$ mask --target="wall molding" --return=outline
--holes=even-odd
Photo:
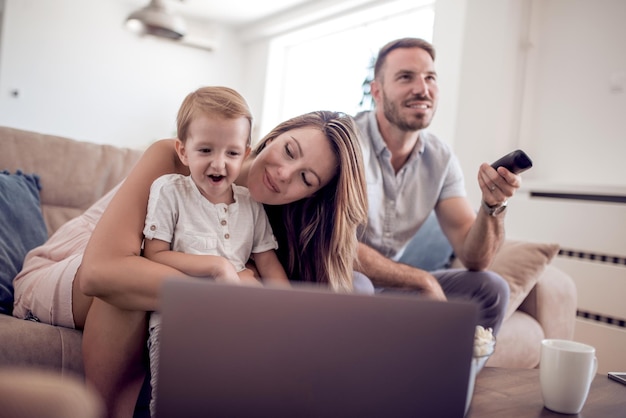
[[[595,194],[579,193],[550,192],[542,192],[530,191],[530,198],[549,198],[554,199],[577,200],[599,202],[604,202],[626,204],[626,195]]]
[[[617,265],[622,267],[626,267],[626,257],[622,256],[597,253],[579,250],[572,249],[562,248],[559,251],[558,256],[578,259],[602,263]]]
[[[619,328],[626,329],[626,320],[624,319],[611,317],[586,311],[577,310],[576,315],[577,317],[586,319],[601,323],[605,325],[614,326]]]

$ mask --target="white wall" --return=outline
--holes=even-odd
[[[227,27],[219,27],[220,43],[216,52],[196,49],[149,37],[139,38],[122,27],[125,18],[136,5],[123,2],[92,0],[6,0],[0,47],[0,124],[20,128],[96,142],[137,147],[142,147],[156,139],[172,136],[175,132],[176,112],[185,95],[203,85],[227,85],[243,91],[242,58],[241,45]]]
[[[534,160],[535,167],[523,175],[525,184],[575,185],[584,184],[599,188],[606,186],[626,187],[626,176],[620,175],[618,169],[626,151],[626,51],[623,44],[626,39],[626,1],[616,0],[437,0],[434,41],[438,51],[437,68],[440,73],[441,104],[431,129],[452,143],[461,160],[471,201],[478,204],[480,197],[476,176],[479,164],[484,161],[491,162],[504,153],[516,148],[525,149]]]
[[[444,136],[452,135],[451,142],[460,159],[466,178],[466,186],[471,200],[477,207],[480,200],[480,193],[476,179],[479,165],[483,162],[493,161],[510,150],[518,147],[519,118],[522,95],[521,82],[523,78],[524,54],[523,39],[526,25],[528,0],[439,0],[437,4],[434,43],[438,50],[437,70],[442,73],[439,84],[442,94],[440,101],[441,111],[436,115],[432,130],[436,133]],[[460,4],[465,12],[464,16],[459,15]],[[453,39],[449,34],[448,27],[452,27]],[[454,88],[454,92],[449,92],[448,88]]]
[[[439,138],[453,147],[456,130],[456,121],[459,103],[459,87],[461,79],[461,62],[463,55],[465,23],[467,0],[437,0],[435,4],[435,18],[433,30],[433,44],[436,50],[436,67],[440,98],[436,114],[431,124],[430,129],[437,134]]]
[[[530,33],[529,66],[524,114],[524,129],[521,141],[535,155],[536,167],[533,171],[533,178],[543,182],[572,184],[618,186],[626,193],[626,176],[620,173],[626,153],[626,12],[626,0],[533,0],[533,25]]]
[[[267,39],[258,39],[243,44],[243,84],[242,88],[246,93],[246,98],[253,113],[254,119],[252,137],[253,142],[264,136],[267,132],[260,132],[261,120],[263,114],[265,93],[267,88],[267,77],[269,49],[269,43]]]

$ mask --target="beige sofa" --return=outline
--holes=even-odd
[[[0,127],[0,170],[7,170],[12,173],[18,170],[39,175],[42,188],[40,193],[42,212],[50,235],[64,223],[78,215],[124,178],[141,155],[141,151],[72,140],[65,138],[3,127]],[[0,365],[25,366],[34,366],[82,375],[83,369],[81,350],[81,331],[18,319],[5,315],[0,315]]]
[[[71,139],[8,128],[0,126],[0,170],[14,171],[20,169],[25,173],[37,173],[40,177],[42,210],[50,235],[66,221],[79,214],[126,176],[142,151],[76,141]],[[540,341],[543,337],[571,339],[573,335],[576,305],[576,291],[571,278],[550,265],[544,268],[554,254],[555,246],[539,244],[507,242],[494,267],[505,272],[512,285],[512,311],[499,333],[496,352],[487,364],[492,366],[532,368],[538,366]],[[29,366],[82,375],[83,369],[81,354],[81,331],[74,330],[23,320],[0,314],[0,366]],[[533,277],[515,277],[529,274]]]

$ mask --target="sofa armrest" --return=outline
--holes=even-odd
[[[563,271],[551,265],[547,265],[534,287],[520,306],[520,310],[527,313],[536,319],[542,327],[546,338],[573,339],[577,305],[577,291],[573,279]]]

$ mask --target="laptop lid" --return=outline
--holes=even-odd
[[[477,306],[464,302],[440,302],[421,299],[415,296],[337,294],[317,288],[282,289],[225,285],[203,280],[171,280],[165,282],[162,292],[162,324],[156,410],[158,417],[416,417],[463,417],[477,314]]]

